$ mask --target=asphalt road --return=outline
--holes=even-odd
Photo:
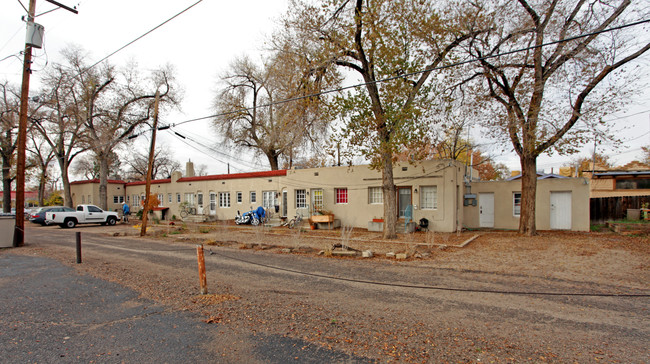
[[[0,339],[1,362],[119,362],[258,362],[273,363],[296,362],[364,362],[396,358],[384,346],[391,341],[404,360],[417,358],[421,361],[572,362],[615,361],[649,363],[648,340],[650,334],[648,297],[608,297],[608,293],[631,294],[645,293],[600,283],[436,268],[433,264],[395,263],[385,261],[363,262],[215,247],[205,251],[210,292],[229,292],[243,299],[222,305],[218,310],[184,311],[143,298],[140,293],[117,284],[88,276],[47,257],[18,255],[8,252],[0,253]],[[104,264],[113,274],[121,269],[125,277],[141,272],[144,286],[159,278],[156,285],[173,287],[186,284],[188,292],[197,289],[195,245],[99,235],[96,229],[79,228],[72,230],[39,227],[27,229],[27,240],[31,249],[60,253],[74,261],[74,231],[82,231],[84,264],[97,269]],[[207,326],[203,320],[212,313],[232,317],[232,321]],[[377,338],[384,332],[389,339]]]

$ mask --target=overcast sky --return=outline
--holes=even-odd
[[[173,124],[213,114],[211,106],[218,77],[235,57],[245,54],[258,59],[265,40],[272,32],[277,20],[286,12],[287,0],[249,0],[227,1],[205,0],[188,11],[110,58],[111,64],[122,65],[131,59],[137,61],[141,69],[150,69],[169,63],[175,66],[179,82],[184,89],[185,95],[181,111],[161,116],[161,123]],[[34,50],[35,62],[31,88],[32,94],[38,91],[40,71],[52,63],[60,60],[59,51],[70,44],[77,44],[90,52],[89,65],[104,57],[197,1],[195,0],[80,0],[58,0],[64,4],[78,7],[78,16],[62,9],[38,17],[36,22],[45,27],[44,48]],[[187,139],[185,145],[171,132],[160,132],[157,141],[172,149],[174,157],[183,164],[190,159],[197,164],[205,164],[209,174],[226,173],[226,162],[231,162],[231,172],[268,169],[268,163],[263,159],[254,163],[249,156],[243,157],[225,149],[209,150]],[[24,49],[25,26],[20,17],[26,14],[18,0],[3,0],[0,18],[0,80],[8,80],[19,87],[21,80],[22,57],[19,53]],[[621,130],[621,137],[627,140],[628,148],[615,151],[599,146],[598,151],[608,154],[617,164],[626,163],[641,156],[640,147],[650,144],[650,91],[646,91],[623,113],[610,116]],[[208,122],[198,121],[177,126],[175,130],[201,144],[212,146],[217,139]],[[555,156],[538,159],[538,169],[554,170],[576,158]],[[501,148],[490,151],[500,155],[497,160],[515,171],[520,168],[515,152],[500,153]],[[37,15],[56,7],[43,0],[37,0]],[[137,148],[147,149],[149,141],[140,136],[136,140]],[[583,156],[592,152],[594,146],[584,146]],[[474,138],[479,138],[481,131],[477,128],[471,132]],[[30,0],[20,0],[27,7]],[[643,62],[648,66],[648,55]]]

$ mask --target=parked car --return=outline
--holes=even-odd
[[[94,205],[78,205],[76,209],[72,211],[52,212],[53,211],[46,212],[46,221],[50,223],[57,224],[63,228],[74,228],[77,224],[96,223],[103,225],[115,225],[118,219],[118,212],[105,211]]]
[[[71,212],[76,210],[69,207],[55,206],[48,206],[46,207],[42,207],[34,212],[28,217],[30,222],[40,224],[44,226],[52,224],[46,220],[46,212]]]

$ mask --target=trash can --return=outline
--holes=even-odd
[[[15,215],[5,214],[7,215],[0,215],[0,248],[13,247],[14,233],[16,223],[15,222]]]

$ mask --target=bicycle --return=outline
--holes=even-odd
[[[188,206],[184,205],[185,206],[181,206],[181,209],[180,214],[183,219],[189,215],[196,215],[197,212],[195,207]]]
[[[300,225],[303,219],[301,215],[302,214],[296,214],[296,216],[287,223],[289,229],[291,229],[295,227]]]

